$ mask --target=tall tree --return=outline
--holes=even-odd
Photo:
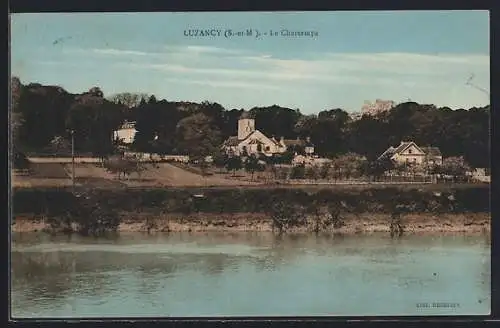
[[[109,101],[113,102],[117,104],[121,104],[128,108],[133,108],[139,106],[140,103],[142,99],[146,99],[149,98],[149,95],[145,93],[141,93],[121,92],[123,93],[118,93],[113,95],[109,97]]]
[[[267,107],[255,107],[250,110],[250,114],[256,119],[256,128],[263,132],[266,135],[271,136],[275,136],[278,138],[282,136],[286,138],[295,138],[296,134],[294,128],[301,115],[300,111],[275,105]]]
[[[220,148],[221,141],[221,136],[220,131],[213,121],[206,115],[200,113],[183,119],[177,124],[176,131],[177,148],[180,153],[189,154],[190,156],[203,158],[215,152]]]
[[[62,88],[55,86],[42,86],[38,84],[30,84],[22,88],[21,94],[14,109],[17,112],[19,112],[24,120],[24,124],[20,127],[19,132],[20,142],[25,146],[31,149],[40,149],[46,146],[55,136],[64,134],[65,130],[65,119],[69,108],[75,96],[68,93]]]
[[[103,92],[98,88],[93,88],[88,92],[78,96],[71,107],[67,117],[66,124],[67,130],[74,130],[75,145],[75,149],[81,151],[88,151],[93,153],[98,156],[102,157],[112,152],[113,148],[112,132],[120,125],[122,117],[121,116],[122,110],[121,106],[110,102],[103,98]]]

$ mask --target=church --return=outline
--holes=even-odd
[[[314,152],[314,147],[308,137],[307,140],[294,139],[284,139],[282,136],[279,141],[273,137],[269,138],[261,132],[255,128],[255,119],[249,117],[248,113],[244,113],[238,121],[238,135],[229,137],[223,144],[222,147],[229,156],[240,156],[245,154],[250,155],[261,155],[270,156],[283,153],[289,148],[302,149],[307,156],[312,156]]]

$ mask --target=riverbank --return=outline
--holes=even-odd
[[[119,232],[244,232],[273,231],[272,219],[269,215],[261,213],[242,213],[232,214],[200,213],[187,215],[178,213],[172,213],[160,215],[128,212],[120,214],[121,220],[117,230]],[[454,233],[475,234],[490,233],[491,217],[490,213],[449,213],[437,215],[426,213],[410,213],[402,216],[402,222],[405,234],[422,233]],[[343,227],[322,229],[331,232],[345,234],[390,232],[391,215],[381,213],[361,213],[342,215]],[[34,232],[39,231],[56,232],[46,220],[33,215],[16,216],[11,228],[13,232]],[[315,221],[313,217],[308,217],[307,223],[288,232],[315,232]]]
[[[330,189],[326,188],[306,189],[285,188],[265,189],[235,187],[222,189],[200,188],[176,188],[138,189],[132,188],[109,190],[87,188],[74,192],[65,188],[35,189],[13,189],[13,231],[56,230],[77,231],[89,233],[108,231],[272,231],[274,226],[287,232],[298,231],[333,231],[341,233],[386,232],[400,224],[405,233],[418,232],[454,232],[475,233],[490,230],[490,191],[488,185],[440,185],[428,190],[419,186]]]

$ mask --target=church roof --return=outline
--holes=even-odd
[[[243,139],[239,140],[237,136],[230,136],[223,144],[223,146],[227,146],[229,147],[233,146],[237,146],[242,142],[248,139],[253,135],[258,132],[264,135],[264,137],[265,137],[278,146],[280,146],[280,143],[273,138],[270,138],[266,136],[261,132],[259,130],[255,130]],[[254,141],[250,142],[253,143]]]
[[[226,146],[236,146],[241,142],[239,141],[237,136],[231,136],[225,141],[223,145]]]

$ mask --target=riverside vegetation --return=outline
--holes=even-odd
[[[121,224],[132,221],[141,222],[143,231],[159,231],[159,221],[165,217],[180,219],[181,223],[191,220],[193,224],[221,226],[222,229],[230,229],[233,218],[257,216],[265,218],[271,224],[272,230],[279,234],[298,230],[315,232],[330,231],[334,232],[352,223],[368,223],[370,215],[383,215],[385,224],[392,236],[401,236],[405,231],[405,222],[407,215],[438,216],[438,220],[444,215],[470,215],[490,212],[488,185],[460,186],[442,186],[440,191],[424,188],[402,188],[394,187],[355,189],[332,189],[256,188],[245,189],[241,188],[197,189],[188,188],[164,189],[149,189],[131,188],[124,190],[112,190],[96,189],[78,190],[73,194],[70,189],[61,188],[39,189],[21,189],[13,191],[13,225],[17,220],[45,222],[45,229],[54,232],[75,232],[83,234],[99,235],[118,231]],[[174,219],[161,229],[169,232]]]
[[[317,155],[334,160],[331,165],[307,169],[303,166],[280,168],[276,164],[290,161],[293,150],[262,165],[256,158],[245,162],[244,168],[253,178],[266,168],[274,180],[329,179],[338,180],[368,176],[370,180],[383,177],[384,172],[401,170],[387,161],[377,161],[379,155],[391,145],[397,145],[402,140],[412,140],[419,144],[439,147],[444,157],[443,172],[426,172],[431,174],[450,175],[456,183],[468,168],[490,168],[489,129],[490,106],[457,110],[412,102],[399,103],[389,111],[374,116],[366,115],[356,120],[341,108],[325,109],[314,115],[304,115],[298,110],[275,105],[248,109],[227,109],[217,103],[172,102],[149,95],[125,93],[106,97],[101,89],[96,87],[80,94],[72,94],[58,86],[46,86],[36,83],[22,84],[18,77],[11,80],[12,98],[11,133],[14,169],[30,169],[26,157],[46,154],[65,156],[71,154],[70,140],[74,140],[75,154],[88,154],[102,159],[102,164],[109,172],[126,177],[133,173],[140,176],[146,167],[134,160],[120,160],[116,156],[121,145],[121,140],[111,140],[110,135],[125,121],[136,121],[137,134],[131,147],[133,151],[167,155],[178,154],[197,159],[213,154],[215,165],[236,173],[244,164],[237,158],[225,159],[219,154],[221,142],[237,133],[237,121],[245,111],[256,119],[258,129],[268,136],[291,138],[311,138]],[[415,213],[430,216],[473,214],[489,212],[489,185],[451,188],[440,185],[435,187],[380,188],[316,189],[312,192],[305,188],[217,189],[202,190],[203,197],[192,197],[199,192],[192,189],[144,189],[104,190],[82,189],[73,194],[69,189],[59,188],[13,190],[14,227],[20,221],[40,221],[53,231],[79,232],[85,234],[100,234],[120,230],[122,225],[135,217],[149,231],[174,229],[174,217],[180,222],[197,220],[231,228],[227,223],[237,216],[244,222],[258,216],[271,223],[273,229],[279,233],[303,229],[314,231],[341,230],[355,222],[365,222],[370,215],[384,215],[383,223],[395,237],[408,230],[408,218]],[[165,217],[173,219],[162,228],[160,222]],[[206,167],[200,167],[204,176]],[[407,172],[414,176],[419,172]]]

